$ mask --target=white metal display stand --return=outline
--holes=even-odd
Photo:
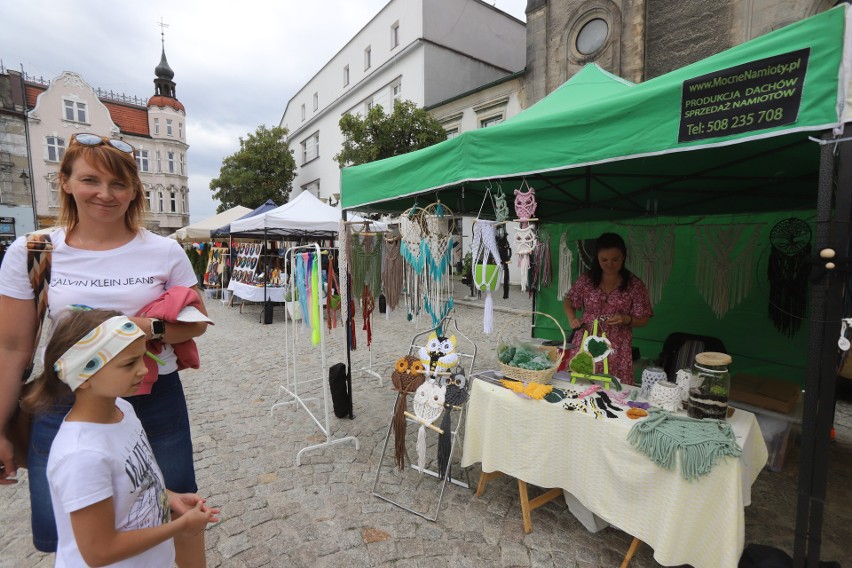
[[[321,310],[319,320],[314,322],[320,329],[320,363],[321,373],[308,378],[299,375],[296,346],[298,335],[306,336],[296,328],[303,324],[290,318],[289,324],[285,323],[285,384],[280,385],[280,389],[287,395],[287,399],[274,403],[270,409],[270,417],[274,414],[276,407],[293,404],[294,410],[301,406],[326,437],[326,441],[300,449],[296,457],[296,466],[301,465],[301,457],[304,452],[335,444],[352,441],[356,450],[361,447],[355,436],[332,439],[329,418],[329,390],[328,375],[329,371],[326,358],[325,327]],[[290,258],[291,266],[289,286],[294,285],[296,259],[295,252],[313,252],[316,256],[322,253],[317,243],[289,248],[287,252]],[[316,393],[317,386],[321,392],[322,420],[305,404],[312,401],[320,401],[319,397],[304,398],[303,394]],[[309,314],[303,314],[303,318],[310,318]],[[312,290],[312,294],[320,293],[316,290]]]
[[[460,432],[464,422],[466,403],[456,409],[452,409],[450,449],[446,473],[442,479],[438,471],[427,467],[421,472],[416,462],[410,459],[407,448],[412,445],[406,442],[406,462],[410,466],[400,473],[391,459],[389,464],[384,464],[390,438],[392,434],[394,410],[392,410],[372,490],[373,495],[429,520],[436,522],[447,481],[465,488],[470,488],[470,480],[464,481],[452,477],[453,456],[461,436]],[[467,379],[467,389],[470,389],[477,349],[475,343],[458,330],[456,319],[451,315],[447,315],[438,326],[415,335],[409,347],[409,354],[416,355],[430,333],[439,329],[443,330],[444,335],[457,335],[456,351],[460,356],[459,365],[464,369]],[[424,474],[439,480],[436,486],[437,500],[426,500],[423,507],[417,508],[417,502],[404,503],[399,500],[405,486],[401,478],[412,475],[412,469],[420,479]],[[391,480],[389,485],[390,491],[383,493],[379,490],[380,478],[396,475],[397,479]],[[413,424],[416,428],[410,428],[407,433],[407,439],[419,425],[419,422],[408,418],[409,424]],[[398,393],[396,398],[410,396],[404,393]],[[419,482],[415,482],[414,489],[418,489]],[[429,514],[434,506],[434,515]]]

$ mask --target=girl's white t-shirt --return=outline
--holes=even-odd
[[[187,256],[177,241],[143,230],[130,242],[115,249],[104,251],[92,251],[73,248],[65,243],[65,230],[60,228],[50,232],[53,247],[50,286],[48,292],[49,318],[53,322],[72,305],[79,304],[95,308],[117,310],[128,316],[136,316],[142,308],[174,286],[197,286],[197,279]],[[14,241],[7,251],[0,267],[0,294],[18,299],[30,299],[34,297],[26,266],[26,237],[22,236]],[[170,345],[165,345],[160,357],[166,364],[158,368],[161,375],[177,370],[176,358]]]
[[[47,475],[58,534],[58,542],[55,567],[83,568],[87,566],[80,553],[74,537],[70,514],[111,497],[115,516],[115,528],[119,531],[129,531],[156,526],[169,522],[170,516],[166,487],[145,433],[130,404],[119,397],[115,403],[124,415],[120,423],[112,424],[63,421],[51,447],[48,460]],[[108,565],[112,567],[165,567],[173,565],[175,556],[173,539],[170,539],[132,558]]]

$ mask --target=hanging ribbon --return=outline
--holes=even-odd
[[[318,345],[321,340],[321,324],[320,297],[321,290],[320,279],[320,270],[319,255],[312,253],[313,259],[312,263],[311,286],[311,323],[312,335],[311,337],[313,345]]]

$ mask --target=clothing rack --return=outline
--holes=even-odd
[[[329,416],[329,372],[326,356],[325,329],[322,307],[318,319],[313,324],[319,326],[320,338],[320,373],[309,377],[304,376],[297,363],[296,350],[298,336],[305,337],[306,334],[298,332],[297,328],[301,323],[290,319],[289,325],[285,323],[285,384],[279,385],[280,390],[285,393],[287,399],[274,403],[270,409],[270,416],[273,416],[276,408],[293,404],[294,411],[301,407],[325,435],[325,441],[300,449],[296,457],[296,466],[301,465],[301,457],[304,452],[344,442],[354,442],[356,451],[360,448],[359,440],[353,436],[338,438],[332,438]],[[290,275],[288,281],[291,286],[295,286],[296,264],[295,252],[313,252],[318,258],[322,253],[318,244],[296,246],[286,250],[285,258],[290,257]],[[307,403],[313,401],[320,402],[320,415],[311,410]],[[318,396],[305,398],[306,394],[321,394],[321,403]],[[311,295],[319,295],[321,290],[311,289]],[[303,318],[309,318],[311,314],[303,314]],[[317,387],[321,393],[316,393]]]

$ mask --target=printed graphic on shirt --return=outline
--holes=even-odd
[[[136,277],[114,278],[73,279],[60,277],[50,279],[50,288],[62,286],[87,287],[94,287],[98,288],[107,287],[140,285],[155,283],[155,276],[134,276]]]
[[[157,467],[154,456],[143,430],[140,435],[135,445],[130,451],[125,463],[125,471],[131,483],[132,488],[131,493],[136,495],[136,499],[128,514],[125,530],[134,530],[163,524],[169,521],[169,510],[166,489],[159,475],[153,469]]]

